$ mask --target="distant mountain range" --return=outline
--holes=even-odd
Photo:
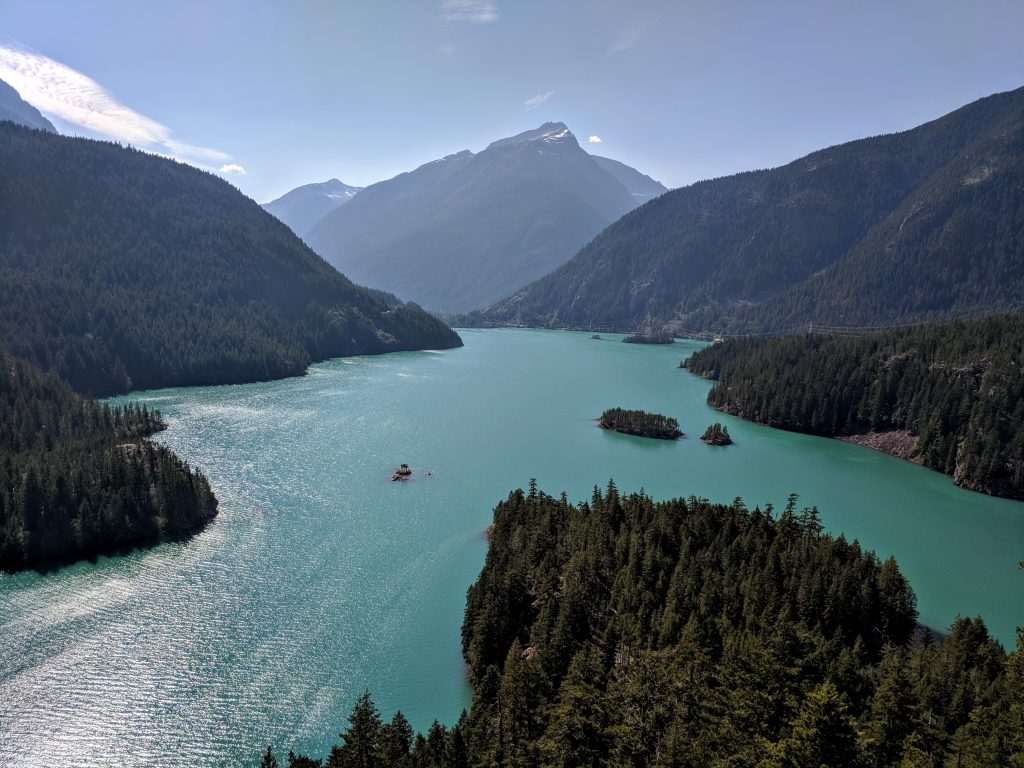
[[[588,327],[617,324],[629,329],[647,321],[682,329],[734,332],[788,331],[813,323],[854,326],[937,319],[972,312],[1011,308],[1024,304],[1024,88],[980,100],[910,131],[860,140],[818,151],[783,167],[705,181],[663,195],[612,224],[562,267],[483,312],[473,313],[465,322]]]
[[[483,306],[562,264],[605,226],[665,189],[658,183],[622,163],[588,155],[563,123],[546,123],[537,129],[494,142],[478,154],[463,150],[362,190],[349,201],[328,213],[305,233],[303,222],[293,225],[315,250],[358,282],[385,290],[439,312],[460,312]],[[270,206],[287,200],[292,192]]]
[[[593,160],[603,169],[616,178],[632,195],[638,206],[668,191],[666,187],[659,182],[629,166],[616,160],[595,155],[592,155]]]
[[[460,338],[438,319],[384,294],[356,286],[310,250],[292,231],[224,180],[191,166],[111,143],[61,136],[2,122],[0,136],[0,345],[16,356],[68,380],[79,392],[99,395],[139,388],[252,381],[301,374],[310,362],[336,356],[459,346]]]
[[[10,121],[31,128],[43,130],[55,133],[56,129],[35,107],[23,100],[18,92],[6,82],[0,80],[0,121]]]
[[[336,179],[332,179],[325,182],[303,185],[268,203],[263,204],[263,208],[274,215],[286,224],[301,237],[305,237],[313,226],[330,212],[350,201],[362,188],[350,186]]]

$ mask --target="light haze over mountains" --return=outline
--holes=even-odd
[[[355,281],[388,291],[438,312],[465,312],[491,303],[564,263],[598,232],[637,205],[666,190],[662,185],[626,165],[585,153],[565,123],[547,122],[538,128],[493,142],[481,152],[461,151],[368,187],[343,205],[332,210],[303,235],[316,251]]]
[[[326,215],[352,199],[362,188],[348,185],[333,177],[328,181],[303,185],[270,202],[263,204],[264,209],[276,216],[301,237],[305,237],[309,230]]]
[[[776,169],[753,171],[706,181],[671,191],[612,224],[562,267],[474,317],[476,322],[586,328],[598,325],[656,323],[682,331],[713,329],[719,332],[792,332],[816,324],[860,327],[941,319],[971,313],[1021,307],[1024,291],[1024,87],[979,100],[908,131],[863,139],[823,149]]]

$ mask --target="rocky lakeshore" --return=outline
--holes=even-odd
[[[839,440],[871,448],[918,464],[922,463],[921,459],[914,454],[914,448],[917,442],[917,437],[905,430],[890,430],[879,432],[873,432],[836,436]]]

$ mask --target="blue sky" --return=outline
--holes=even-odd
[[[363,186],[464,148],[479,150],[493,140],[554,120],[564,120],[589,150],[625,161],[673,187],[742,170],[779,165],[817,148],[860,137],[912,127],[984,95],[1024,86],[1024,2],[1009,2],[656,2],[530,2],[526,0],[440,0],[356,2],[246,0],[225,2],[0,0],[0,75],[45,111],[63,132],[115,138],[216,170],[262,203],[302,183],[334,177]]]

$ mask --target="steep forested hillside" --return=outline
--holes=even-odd
[[[1024,632],[1010,657],[989,636],[982,619],[958,619],[943,639],[915,634],[915,597],[892,559],[882,562],[855,543],[822,534],[815,509],[798,510],[793,498],[784,510],[747,510],[739,499],[727,507],[696,499],[655,502],[641,494],[623,496],[612,486],[577,507],[535,490],[514,492],[495,509],[486,564],[468,597],[462,642],[474,691],[472,711],[449,729],[435,723],[426,736],[416,737],[400,713],[385,725],[367,695],[361,697],[326,765],[445,767],[486,766],[760,766],[764,768],[1020,765],[1024,758]],[[309,768],[320,763],[292,755],[288,766]]]
[[[284,225],[223,180],[189,166],[109,143],[57,136],[5,123],[0,124],[0,279],[5,295],[0,307],[0,347],[66,379],[80,391],[99,395],[146,387],[248,381],[300,374],[311,361],[333,356],[459,345],[459,337],[441,322],[413,307],[393,306],[346,279],[312,252]]]
[[[469,323],[508,322],[585,327],[616,322],[638,325],[646,318],[691,330],[738,331],[789,330],[809,322],[860,325],[938,318],[969,310],[1009,308],[1024,304],[1024,89],[985,98],[911,131],[852,142],[816,152],[783,167],[706,181],[667,193],[611,225],[562,268],[470,319]]]
[[[532,131],[495,142],[479,153],[459,152],[362,190],[353,200],[324,217],[309,233],[308,242],[329,261],[357,281],[395,293],[435,311],[463,312],[491,303],[564,263],[595,234],[638,203],[624,186],[581,149],[572,133],[562,123],[548,123]]]
[[[735,339],[697,351],[686,363],[692,372],[719,380],[708,395],[709,403],[727,412],[776,427],[822,435],[841,436],[881,433],[884,437],[875,444],[952,476],[959,485],[988,493],[1024,499],[1024,315],[1018,314],[884,332],[862,337],[810,335],[768,339]]]
[[[205,478],[164,448],[142,438],[164,427],[159,414],[138,407],[112,408],[80,397],[64,382],[0,351],[0,569],[7,570],[44,565],[157,541],[165,537],[183,534],[202,526],[216,514],[217,503]]]

